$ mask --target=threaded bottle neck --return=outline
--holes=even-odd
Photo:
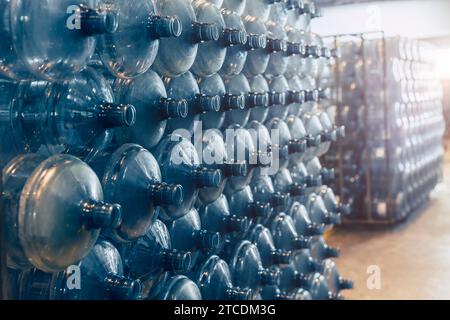
[[[180,36],[183,31],[182,23],[177,17],[153,15],[149,20],[149,27],[151,35],[154,39],[167,38],[176,38]]]
[[[82,216],[84,222],[89,229],[100,229],[108,227],[113,229],[118,227],[121,223],[122,219],[122,212],[120,204],[108,204],[103,202],[93,201],[84,201],[81,206],[83,211]]]

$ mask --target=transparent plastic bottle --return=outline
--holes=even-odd
[[[114,128],[127,127],[134,125],[136,117],[136,110],[131,104],[115,104],[112,91],[106,80],[91,69],[86,69],[69,81],[58,83],[39,82],[27,83],[18,103],[2,106],[6,109],[10,109],[12,129],[16,138],[16,144],[19,151],[34,152],[38,151],[50,155],[62,153],[69,153],[82,159],[87,160],[101,150],[109,145]]]
[[[2,171],[5,204],[4,209],[5,215],[5,239],[8,250],[8,267],[15,269],[29,269],[35,267],[46,272],[59,272],[69,266],[77,263],[88,254],[96,242],[102,228],[117,227],[121,221],[121,207],[117,204],[109,204],[104,202],[103,191],[99,180],[90,167],[80,160],[72,156],[66,155],[59,155],[46,159],[38,154],[28,154],[15,157]]]
[[[177,17],[181,23],[182,27],[182,31],[180,36],[176,38],[165,38],[160,40],[159,50],[152,68],[162,76],[175,77],[188,71],[193,65],[196,58],[199,43],[218,40],[220,35],[219,30],[219,26],[214,23],[206,23],[198,22],[192,4],[190,0],[155,0],[156,7],[161,15]]]
[[[247,48],[250,50],[243,70],[244,74],[249,77],[262,74],[266,71],[272,49],[276,49],[275,41],[277,42],[279,47],[278,39],[271,39],[274,41],[268,41],[267,36],[268,32],[264,22],[255,17],[249,16],[244,16],[243,21],[248,35],[247,44]],[[273,44],[273,47],[268,44]]]
[[[228,159],[229,155],[227,150],[221,133],[217,130],[208,130],[203,133],[202,138],[202,150],[203,154],[202,161],[207,168],[221,170],[223,176],[222,183],[217,187],[212,187],[202,188],[199,192],[199,202],[205,205],[209,204],[217,200],[222,194],[229,178],[234,177],[246,177],[248,173],[248,166],[246,160],[236,161],[232,159]]]
[[[306,97],[307,93],[303,86],[302,82],[298,76],[294,76],[288,80],[289,90],[288,98],[287,99],[289,104],[288,109],[289,114],[296,116],[300,116],[302,112],[302,106],[306,101]]]
[[[256,290],[264,286],[271,285],[277,285],[279,280],[279,272],[276,268],[265,269],[262,264],[260,255],[257,247],[248,241],[242,241],[236,246],[228,260],[234,284],[240,288]]]
[[[194,132],[196,122],[200,119],[200,115],[204,113],[215,112],[219,112],[221,100],[219,96],[209,96],[201,94],[196,80],[190,71],[173,78],[164,77],[163,79],[167,92],[169,98],[177,100],[185,99],[188,104],[188,116],[184,118],[172,118],[168,120],[167,125],[166,132],[170,133],[180,129],[185,129],[192,133]]]
[[[340,295],[341,291],[346,290],[350,290],[354,288],[354,285],[352,281],[347,280],[340,276],[335,262],[329,259],[323,262],[324,267],[323,274],[326,279],[331,293],[335,295]]]
[[[250,93],[251,89],[249,83],[247,79],[242,73],[238,75],[224,79],[227,95],[236,99],[238,99],[238,103],[232,108],[229,108],[226,112],[226,116],[225,120],[224,127],[227,127],[231,125],[239,125],[243,127],[247,124],[250,118],[250,114],[251,110],[250,106],[246,106],[246,96]]]
[[[188,139],[176,134],[172,134],[163,139],[153,152],[161,169],[163,181],[170,184],[180,184],[183,188],[183,200],[181,204],[177,205],[172,205],[161,208],[160,218],[166,221],[180,218],[189,212],[193,207],[198,196],[199,189],[207,187],[218,188],[222,182],[223,176],[221,170],[215,169],[208,169],[201,165],[196,149]]]
[[[217,232],[223,235],[227,235],[233,238],[241,239],[248,231],[250,226],[248,217],[237,216],[231,213],[229,207],[226,197],[222,195],[214,202],[199,209],[200,216],[202,224],[202,227],[210,232]]]
[[[339,249],[331,247],[327,245],[323,237],[317,237],[313,239],[311,247],[311,255],[313,259],[320,262],[326,260],[326,259],[337,258],[339,257],[340,253]]]
[[[294,202],[291,206],[287,213],[292,219],[295,225],[295,229],[299,235],[306,236],[319,236],[323,234],[324,230],[323,225],[317,224],[312,222],[310,218],[309,214],[305,206],[298,202]]]
[[[116,139],[120,144],[129,143],[137,143],[148,149],[155,147],[163,137],[166,131],[167,123],[168,119],[175,118],[186,118],[189,110],[188,103],[184,98],[176,100],[167,97],[167,93],[161,78],[154,72],[150,70],[133,80],[117,80],[114,85],[115,93],[116,98],[124,103],[132,104],[136,110],[136,123],[131,127],[121,128],[116,131]]]
[[[329,212],[326,207],[322,197],[319,195],[313,193],[309,197],[307,201],[306,206],[310,215],[311,220],[315,223],[319,225],[336,225],[341,223],[341,214],[333,212]]]
[[[106,200],[120,204],[122,208],[122,222],[118,228],[109,230],[108,234],[112,236],[115,241],[124,242],[133,241],[146,234],[159,215],[160,207],[177,206],[183,202],[183,187],[178,184],[168,184],[163,182],[161,172],[158,163],[152,154],[141,146],[134,144],[125,144],[116,150],[110,155],[99,157],[90,164],[101,178]]]
[[[245,38],[240,44],[236,44],[227,48],[224,64],[219,72],[223,77],[229,77],[237,75],[241,73],[243,69],[248,56],[248,51],[249,49],[247,45],[248,37],[244,24],[239,14],[229,9],[223,8],[221,12],[225,22],[226,30],[230,30],[227,32],[239,32],[245,34]]]
[[[167,224],[172,243],[172,248],[178,250],[187,252],[187,251],[191,252],[192,262],[191,261],[192,266],[198,266],[198,264],[203,258],[215,253],[219,248],[221,244],[221,235],[217,232],[210,232],[202,228],[200,217],[198,212],[196,209],[192,209],[184,216]]]
[[[92,250],[77,266],[80,272],[81,284],[79,288],[69,288],[68,284],[72,284],[73,280],[72,268],[69,268],[65,271],[57,273],[45,273],[36,269],[29,270],[24,272],[20,275],[18,283],[19,287],[19,299],[24,300],[138,300],[141,290],[141,284],[139,280],[133,280],[124,276],[124,270],[121,258],[118,251],[111,243],[104,241],[98,241],[92,249]]]
[[[309,249],[311,243],[311,239],[302,235],[298,235],[296,231],[294,222],[291,217],[283,213],[280,213],[271,220],[270,225],[270,229],[272,233],[276,248],[291,251],[296,251],[298,250]]]
[[[246,101],[246,106],[251,108],[250,118],[249,121],[256,121],[263,124],[266,120],[269,113],[269,108],[268,110],[269,102],[269,86],[266,79],[261,75],[253,77],[249,78],[248,79],[250,86],[250,92],[247,96]]]
[[[245,216],[252,221],[252,225],[256,224],[260,221],[266,221],[272,214],[272,209],[269,203],[262,203],[255,201],[250,186],[246,186],[244,189],[235,192],[231,194],[227,194],[227,198],[231,212],[235,212],[238,216]]]
[[[288,65],[287,53],[288,47],[287,41],[288,37],[283,25],[282,26],[278,20],[270,20],[266,22],[268,44],[267,48],[271,54],[270,55],[268,65],[265,72],[266,77],[274,77],[282,75],[285,73]]]
[[[273,78],[269,82],[269,112],[268,119],[277,118],[282,120],[286,119],[289,110],[288,107],[288,97],[290,88],[287,81],[285,77],[281,75]]]
[[[279,137],[279,146],[272,146],[272,148],[279,148],[279,169],[287,168],[289,164],[289,160],[291,155],[298,154],[304,154],[307,148],[307,144],[305,140],[297,140],[292,138],[289,128],[286,123],[282,120],[278,118],[273,118],[265,123],[266,127],[270,130],[277,130]]]
[[[238,107],[239,102],[239,98],[234,96],[230,96],[226,94],[225,85],[221,76],[217,73],[207,77],[198,78],[197,80],[200,92],[201,95],[210,96],[219,96],[221,99],[221,106],[220,104],[221,111],[224,111],[230,108]],[[202,113],[200,116],[200,120],[202,123],[203,130],[213,129],[217,129],[222,127],[225,121],[225,112],[219,112],[212,111],[210,112]]]
[[[263,203],[269,203],[273,208],[275,212],[281,212],[285,211],[289,204],[289,195],[284,193],[276,193],[273,185],[272,180],[269,176],[265,175],[259,175],[261,176],[254,177],[251,184],[252,190],[256,201]]]
[[[256,245],[261,256],[262,263],[265,268],[269,268],[274,265],[287,265],[291,264],[293,252],[280,249],[276,249],[272,235],[269,229],[259,224],[254,227],[251,232],[248,238],[252,243]]]
[[[208,259],[200,269],[197,276],[195,278],[198,285],[205,300],[253,300],[253,292],[248,289],[241,289],[238,287],[234,287],[232,281],[230,271],[228,264],[217,256],[213,255],[208,258]]]
[[[189,272],[191,265],[191,254],[188,252],[182,252],[171,248],[171,238],[166,226],[160,220],[156,220],[152,227],[145,236],[132,243],[122,245],[120,252],[123,259],[126,270],[130,277],[140,280],[142,284],[141,299],[153,299],[164,294],[164,287],[169,278],[169,273],[173,272],[184,273]]]
[[[200,43],[198,49],[197,56],[191,70],[195,74],[202,77],[209,76],[219,71],[222,67],[224,63],[228,46],[237,45],[243,43],[245,40],[246,35],[244,30],[236,29],[231,30],[226,28],[226,25],[220,10],[215,4],[202,0],[194,0],[193,5],[198,22],[207,23],[213,23],[218,27],[219,35],[218,41],[209,41]]]
[[[44,0],[39,2],[31,0],[16,1],[2,0],[0,4],[0,12],[2,12],[2,20],[0,48],[0,76],[15,80],[29,80],[37,78],[50,81],[58,81],[70,79],[85,68],[96,47],[96,35],[111,34],[117,30],[118,24],[118,13],[111,8],[98,7],[96,1],[88,0],[78,5],[68,0]]]
[[[139,76],[149,70],[155,60],[159,47],[159,39],[164,38],[175,38],[180,36],[182,32],[182,25],[179,19],[175,16],[160,16],[153,0],[148,1],[142,0],[132,2],[124,0],[99,0],[98,3],[100,10],[117,12],[117,22],[118,26],[116,32],[112,33],[103,33],[97,37],[97,50],[106,68],[115,76],[121,78],[134,78]]]

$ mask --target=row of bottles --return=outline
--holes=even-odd
[[[340,252],[325,243],[323,234],[350,212],[349,206],[337,199],[330,185],[335,178],[335,169],[323,167],[320,160],[335,142],[345,136],[345,128],[336,126],[325,106],[331,92],[317,81],[337,55],[336,51],[327,49],[321,38],[310,31],[310,20],[321,15],[310,1],[163,0],[145,1],[100,0],[69,7],[69,1],[48,1],[44,6],[33,1],[13,2],[4,0],[0,8],[4,16],[6,47],[0,50],[1,75],[6,79],[0,81],[1,134],[0,154],[6,214],[5,227],[11,297],[17,299],[115,299],[119,300],[150,299],[289,300],[342,299],[341,291],[352,287],[352,283],[340,277],[334,260]]]
[[[339,75],[339,83],[332,74],[327,80],[334,88],[333,96],[337,99],[338,108],[336,117],[338,122],[346,126],[351,135],[331,152],[327,156],[327,164],[339,166],[340,181],[336,185],[342,198],[354,205],[350,220],[377,222],[383,221],[394,222],[403,220],[423,204],[442,176],[444,124],[442,106],[442,91],[440,83],[434,72],[433,48],[428,44],[399,37],[391,38],[367,38],[363,35],[341,43],[342,58],[338,60],[335,69]]]

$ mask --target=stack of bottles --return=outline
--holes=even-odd
[[[329,97],[326,88],[319,87],[316,81],[334,56],[318,36],[310,32],[310,20],[321,15],[312,2],[293,0],[133,0],[88,0],[77,6],[73,0],[0,0],[0,12],[4,18],[0,35],[0,97],[1,125],[0,160],[2,172],[5,242],[9,272],[8,291],[11,299],[158,300],[341,299],[343,290],[352,288],[352,283],[340,276],[333,260],[340,252],[324,243],[323,232],[339,222],[349,208],[338,201],[327,184],[334,179],[334,169],[322,167],[319,159],[343,133],[343,128],[336,127],[320,104]]]
[[[357,35],[335,37],[335,43],[339,45],[342,55],[324,81],[332,87],[337,108],[335,113],[336,121],[347,127],[349,134],[346,140],[333,147],[333,149],[325,158],[327,164],[336,166],[339,178],[334,185],[342,200],[353,204],[348,222],[393,223],[401,221],[422,207],[429,197],[430,193],[440,181],[442,176],[444,123],[442,104],[442,88],[434,70],[434,48],[426,43],[400,37],[386,38],[377,34]]]

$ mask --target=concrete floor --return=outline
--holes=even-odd
[[[450,155],[447,155],[444,183],[438,186],[431,196],[431,200],[423,211],[412,216],[403,225],[392,227],[347,227],[336,230],[328,241],[330,245],[341,248],[341,256],[337,261],[340,272],[343,277],[351,279],[355,282],[355,289],[344,293],[346,299],[402,299],[450,299]],[[380,270],[381,288],[369,290],[367,284],[369,266],[378,266]]]

